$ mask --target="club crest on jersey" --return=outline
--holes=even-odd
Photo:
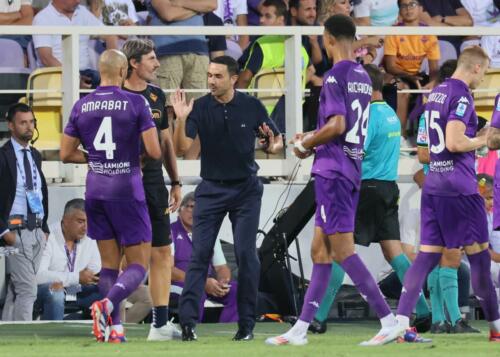
[[[338,83],[334,76],[328,76],[325,82],[329,84],[336,84]]]
[[[459,104],[456,110],[456,115],[462,117],[463,117],[466,111],[467,107],[467,105],[463,103],[459,103]]]

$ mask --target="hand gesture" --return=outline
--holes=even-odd
[[[193,108],[194,100],[195,99],[191,99],[188,104],[186,100],[186,95],[183,90],[177,89],[176,92],[172,93],[170,97],[171,104],[173,108],[177,118],[181,120],[185,120],[191,112]]]
[[[259,128],[259,146],[260,148],[268,153],[273,153],[275,141],[274,134],[267,124],[263,123]]]
[[[304,159],[312,155],[313,151],[311,150],[306,151],[308,152],[303,153],[296,147],[294,147],[293,151],[294,155],[300,159]],[[302,141],[305,136],[305,134],[303,133],[298,133],[294,135],[294,136],[290,141],[289,143],[295,145],[295,143],[299,142],[303,142]]]

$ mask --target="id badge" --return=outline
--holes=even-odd
[[[32,190],[27,190],[26,193],[28,204],[32,213],[36,214],[40,214],[43,212],[43,208],[42,203],[39,197],[36,192]]]

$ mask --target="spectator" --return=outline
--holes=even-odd
[[[228,49],[226,42],[225,36],[206,36],[208,43],[208,47],[210,59],[212,59],[224,55],[226,50]],[[203,18],[205,26],[223,26],[222,20],[216,15],[212,12],[207,12],[209,13],[204,14]]]
[[[48,207],[48,194],[46,182],[41,166],[42,156],[37,150],[29,145],[32,141],[35,128],[35,119],[31,108],[24,103],[15,103],[9,109],[6,116],[11,137],[0,149],[0,212],[0,242],[19,249],[19,254],[9,255],[6,259],[6,268],[8,276],[7,285],[7,294],[1,320],[8,321],[32,321],[33,306],[37,293],[36,276],[40,263],[41,253],[44,248],[49,230],[47,225]]]
[[[358,26],[392,26],[397,22],[399,10],[397,0],[361,0],[361,2],[353,7],[354,17]]]
[[[246,0],[218,0],[217,3],[218,3],[217,8],[214,13],[223,21],[224,25],[235,26],[248,26],[248,22],[247,15],[248,13]],[[242,52],[248,46],[249,42],[249,35],[239,35],[227,39],[229,49],[234,45],[238,45],[240,48],[240,56]]]
[[[429,81],[434,81],[437,76],[439,68],[440,51],[438,41],[436,36],[419,35],[391,35],[386,37],[384,50],[386,71],[395,77],[402,80],[398,85],[398,89],[420,88]],[[419,22],[422,11],[422,7],[418,0],[399,0],[400,15],[403,21],[396,26],[425,26]],[[407,119],[408,115],[410,95],[406,93],[397,93],[397,114],[401,121],[402,131],[403,136],[406,137]],[[423,60],[428,59],[429,69],[429,78],[419,73]]]
[[[489,56],[491,60],[490,65],[491,68],[500,68],[500,36],[483,36],[481,40],[481,46],[486,52]],[[492,26],[500,28],[500,0],[494,0],[494,8],[493,10],[494,14],[494,18]]]
[[[161,88],[181,88],[199,90],[205,90],[207,86],[206,70],[209,60],[209,53],[206,38],[200,34],[179,36],[152,36],[160,64],[158,72],[158,83]],[[202,14],[214,11],[217,6],[216,0],[173,0],[169,1],[157,0],[148,0],[148,7],[151,19],[150,25],[155,26],[204,26]],[[200,148],[199,139],[196,139],[188,150],[182,153],[185,159],[195,159],[199,158]],[[173,114],[170,101],[167,99],[169,118],[169,125],[173,127]],[[197,98],[203,95],[202,91],[195,93],[188,93],[188,98]]]
[[[260,23],[260,18],[261,14],[260,10],[260,6],[263,1],[264,0],[247,0],[247,7],[248,11],[247,18],[249,27],[250,26],[258,26]]]
[[[96,242],[86,236],[87,226],[87,219],[85,211],[85,204],[83,199],[73,199],[66,203],[62,220],[51,225],[49,237],[41,259],[40,268],[37,274],[38,291],[36,304],[42,309],[42,320],[63,320],[66,302],[70,305],[76,306],[87,311],[93,302],[100,299],[97,283],[99,279],[97,275],[101,269],[101,261]]]
[[[235,281],[231,281],[231,272],[226,262],[219,239],[217,238],[213,251],[209,273],[205,285],[205,291],[200,301],[199,321],[203,321],[203,313],[204,303],[206,299],[223,304],[224,308],[219,318],[219,322],[234,322],[238,321],[237,301],[236,302],[237,290],[237,286]],[[185,195],[181,203],[178,220],[171,224],[173,243],[174,267],[172,271],[172,299],[178,299],[184,285],[185,274],[191,257],[193,248],[192,240],[193,213],[195,202],[195,196],[193,191]],[[176,285],[179,289],[174,289]]]
[[[88,9],[79,4],[79,0],[53,0],[50,4],[36,15],[33,22],[34,26],[103,26],[102,22],[97,19]],[[61,35],[34,35],[33,39],[38,58],[38,65],[45,67],[62,67],[63,57],[62,42]],[[96,88],[100,81],[98,72],[90,68],[89,51],[89,36],[81,35],[79,38],[79,52],[80,88]],[[117,48],[117,40],[116,36],[103,36],[107,49]]]
[[[278,35],[266,35],[260,37],[254,41],[250,50],[248,59],[241,72],[235,87],[245,89],[250,87],[254,88],[254,78],[259,71],[264,70],[280,69],[284,67],[285,63],[285,37]],[[265,0],[262,5],[262,22],[269,21],[267,26],[280,26],[284,18],[285,4],[279,0],[275,1],[271,0]],[[307,80],[307,73],[308,67],[311,67],[311,72],[315,71],[309,64],[309,57],[304,45],[302,48],[302,75],[304,87]],[[284,132],[284,117],[277,121],[278,128]],[[267,112],[271,114],[275,108],[276,104],[266,105]],[[273,23],[271,19],[275,20]]]
[[[465,9],[460,0],[419,0],[424,10],[420,16],[420,20],[424,23],[430,26],[472,26],[473,22],[471,17],[467,10]],[[459,36],[443,36],[438,39],[450,42],[455,48],[457,52],[457,56],[460,52],[460,48],[463,38]]]
[[[293,0],[289,2],[290,25],[295,26],[313,26],[318,24],[316,22],[317,18],[317,13],[316,0]],[[321,63],[323,59],[323,54],[318,36],[312,35],[307,36],[302,36],[302,44],[306,50],[311,61],[314,65]],[[319,84],[321,80],[316,80],[317,84]]]
[[[132,0],[88,0],[90,11],[106,25],[109,26],[129,26],[138,25],[139,19]]]
[[[0,25],[32,25],[33,18],[34,14],[31,0],[5,0],[1,2],[0,9]],[[20,44],[26,52],[28,44],[32,37],[28,35],[14,35],[8,36],[4,35],[0,37],[14,40]]]
[[[495,23],[499,14],[499,12],[495,5],[493,0],[460,0],[464,8],[465,8],[472,18],[473,26],[494,26]],[[467,36],[464,40],[461,46],[460,51],[467,47],[481,44],[481,36]]]

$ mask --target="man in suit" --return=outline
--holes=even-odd
[[[2,320],[28,321],[32,319],[33,307],[37,294],[36,274],[49,231],[47,224],[48,210],[48,192],[44,176],[41,167],[41,155],[34,147],[30,146],[35,128],[35,118],[31,108],[27,105],[22,103],[15,103],[8,109],[7,116],[8,126],[11,133],[11,138],[0,150],[0,210],[0,244],[13,246],[19,250],[18,254],[7,256],[7,262],[8,286],[6,300],[2,315]]]

